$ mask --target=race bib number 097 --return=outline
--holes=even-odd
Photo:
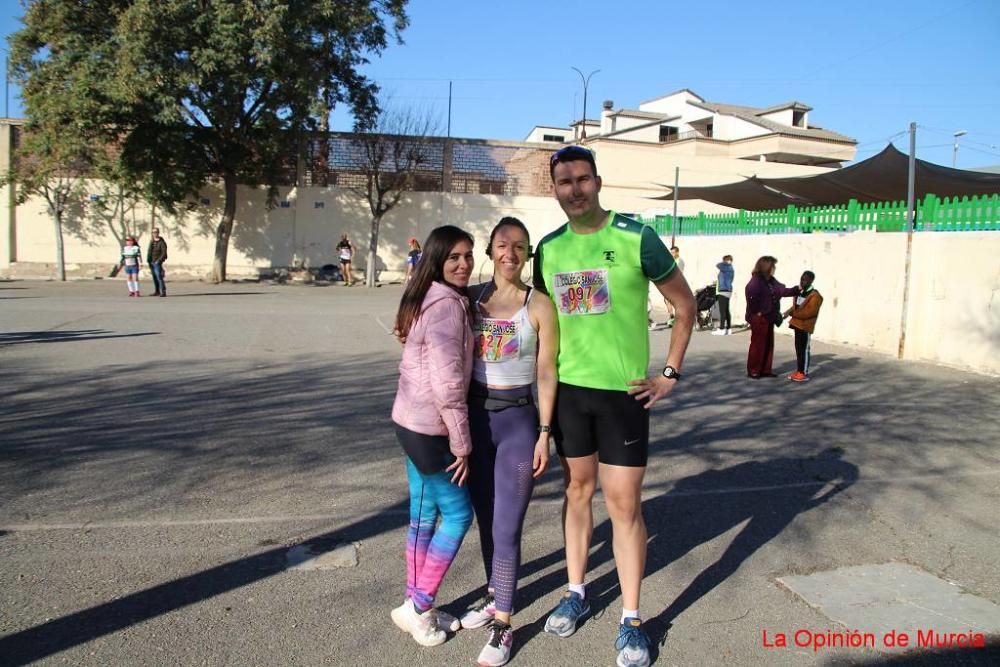
[[[555,297],[555,302],[560,313],[564,315],[582,315],[599,314],[608,312],[610,305],[610,299],[607,268],[563,273],[556,273],[553,278]]]

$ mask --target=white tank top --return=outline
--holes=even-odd
[[[529,385],[535,381],[538,339],[537,333],[528,316],[528,306],[534,290],[529,286],[524,305],[509,319],[483,317],[480,301],[491,287],[483,288],[475,304],[475,318],[473,327],[475,338],[473,378],[483,384],[508,387]]]

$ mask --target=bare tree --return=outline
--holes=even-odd
[[[121,182],[102,180],[95,182],[100,192],[90,197],[89,214],[89,227],[86,231],[98,237],[109,231],[120,246],[124,245],[125,238],[132,236],[139,238],[141,234],[136,214],[140,199],[136,192]]]
[[[399,109],[386,105],[380,113],[371,131],[357,135],[353,142],[358,163],[353,167],[361,172],[361,184],[351,189],[367,201],[371,214],[370,242],[366,272],[366,286],[375,287],[376,263],[381,222],[384,216],[398,205],[405,192],[424,188],[423,178],[438,183],[441,176],[440,156],[441,148],[429,139],[438,128],[433,113],[406,109]]]
[[[44,124],[29,125],[22,137],[10,171],[2,177],[2,181],[17,187],[16,200],[20,205],[33,196],[40,196],[44,200],[54,228],[57,274],[59,281],[66,281],[64,240],[63,233],[68,216],[82,207],[85,180],[91,169],[85,141],[65,128]]]

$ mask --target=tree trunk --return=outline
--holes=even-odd
[[[381,216],[373,216],[371,223],[370,243],[366,271],[366,286],[372,288],[376,286],[376,266],[379,232]]]
[[[57,258],[57,273],[59,281],[66,281],[64,244],[62,228],[62,213],[58,211],[53,212],[52,217],[55,229],[56,248]]]
[[[216,245],[211,279],[212,283],[220,283],[226,280],[226,270],[229,241],[233,230],[236,206],[237,186],[235,171],[227,170],[223,175],[225,194],[224,208],[222,218],[217,228]]]

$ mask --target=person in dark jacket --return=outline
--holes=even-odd
[[[798,382],[809,381],[810,343],[820,308],[823,302],[823,296],[812,286],[816,275],[811,271],[806,270],[800,278],[800,291],[792,308],[786,311],[785,315],[790,316],[789,327],[794,330],[797,362],[797,370],[787,377],[791,380]]]
[[[762,256],[757,260],[751,279],[746,285],[745,294],[747,303],[746,320],[750,325],[751,337],[747,362],[747,373],[750,378],[776,377],[772,371],[774,344],[774,328],[781,320],[780,298],[785,297],[798,296],[799,287],[787,288],[774,278],[777,259],[771,256]]]
[[[166,292],[164,276],[163,265],[167,258],[167,245],[161,236],[159,228],[154,228],[151,233],[152,237],[147,252],[147,263],[150,268],[151,273],[154,284],[154,292],[153,296],[166,297]]]
[[[717,284],[717,300],[720,316],[719,328],[711,334],[716,335],[731,335],[731,323],[730,302],[732,295],[735,272],[732,263],[734,258],[730,255],[725,255],[717,266],[718,271]]]

